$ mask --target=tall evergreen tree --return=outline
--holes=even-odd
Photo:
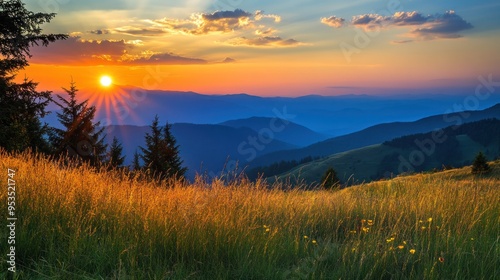
[[[0,115],[0,146],[8,150],[23,150],[27,148],[37,149],[41,151],[47,151],[47,143],[44,137],[47,131],[47,126],[42,124],[40,119],[47,114],[46,107],[50,100],[50,91],[44,91],[40,92],[36,90],[38,84],[26,78],[19,84],[14,82],[17,72],[29,65],[27,57],[31,57],[30,48],[35,45],[41,45],[46,46],[57,40],[66,39],[68,35],[58,34],[43,34],[40,26],[53,18],[56,14],[36,13],[27,10],[22,2],[18,0],[1,0],[0,5],[0,107],[3,111]]]
[[[132,165],[132,169],[135,171],[138,171],[142,169],[140,162],[140,156],[138,152],[137,153],[137,149],[135,153],[134,152],[134,157]]]
[[[48,128],[46,124],[42,124],[40,118],[46,115],[45,107],[49,104],[50,92],[37,92],[36,89],[37,84],[26,78],[23,83],[19,84],[10,83],[0,77],[0,107],[3,111],[0,115],[0,146],[10,151],[21,151],[29,148],[44,152],[49,152],[49,146],[45,138]]]
[[[171,127],[168,123],[164,128],[160,128],[158,116],[155,116],[151,126],[151,133],[147,133],[145,137],[146,147],[140,147],[142,152],[141,159],[143,160],[145,168],[154,175],[163,179],[172,177],[181,178],[185,175],[186,169],[182,167],[182,160],[180,159],[178,147],[174,138],[170,131]]]
[[[55,154],[59,155],[63,155],[67,154],[72,157],[89,163],[94,166],[100,165],[104,160],[107,146],[104,142],[104,135],[103,137],[104,128],[98,128],[100,122],[94,123],[93,120],[95,116],[96,108],[88,105],[88,100],[79,103],[76,98],[78,90],[72,81],[69,89],[63,88],[69,96],[69,100],[57,94],[58,101],[53,102],[62,109],[62,112],[57,114],[58,119],[65,129],[51,128],[50,139],[55,149]]]
[[[166,160],[168,168],[167,171],[167,177],[171,177],[183,178],[188,168],[182,167],[183,162],[179,154],[180,153],[179,148],[180,148],[171,132],[171,125],[167,122],[163,130],[164,132],[163,140],[164,140],[166,147],[166,155],[168,155],[165,160]]]
[[[145,169],[151,172],[156,173],[164,171],[164,167],[162,158],[160,155],[160,151],[162,143],[162,130],[159,124],[159,120],[157,115],[150,126],[151,132],[145,134],[145,140],[146,148],[139,147],[142,153],[140,156],[143,161]]]
[[[112,167],[117,168],[122,166],[125,160],[125,156],[121,155],[123,154],[123,148],[121,144],[116,137],[113,137],[113,138],[108,154],[108,164]]]

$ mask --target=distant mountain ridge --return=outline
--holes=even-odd
[[[79,99],[89,99],[89,104],[97,106],[96,120],[102,121],[103,125],[149,125],[156,114],[163,120],[167,120],[171,123],[217,124],[236,119],[245,119],[253,117],[262,117],[286,119],[320,133],[335,136],[348,134],[377,124],[398,121],[409,121],[440,113],[450,108],[450,104],[463,103],[464,95],[449,95],[431,94],[415,96],[406,94],[381,96],[357,95],[324,96],[318,95],[309,95],[298,97],[268,97],[254,96],[247,94],[209,95],[189,91],[185,92],[158,90],[146,90],[138,88],[118,86],[105,93],[80,91]],[[493,95],[487,100],[481,100],[481,109],[500,102],[500,96]],[[56,114],[52,112],[45,119],[50,125],[57,125]],[[57,113],[58,108],[51,105],[50,110]]]
[[[221,125],[239,128],[247,127],[259,133],[264,134],[267,136],[273,136],[278,140],[292,144],[301,147],[322,141],[329,138],[327,135],[318,133],[308,128],[280,118],[256,117],[252,117],[250,118],[227,121],[219,124]]]
[[[317,157],[327,156],[341,152],[381,143],[399,137],[407,135],[426,132],[446,127],[452,125],[459,125],[465,123],[492,118],[496,118],[500,119],[500,103],[486,109],[478,111],[468,111],[431,116],[412,122],[400,122],[386,123],[373,126],[354,133],[332,138],[306,147],[292,150],[278,151],[260,157],[251,162],[250,167],[265,166],[283,160],[299,160],[308,156]]]
[[[389,177],[408,172],[419,172],[442,168],[447,166],[460,167],[471,164],[476,154],[481,151],[491,160],[500,157],[500,119],[486,119],[481,121],[465,123],[459,126],[450,126],[445,128],[438,134],[431,132],[403,136],[384,143],[364,147],[330,155],[324,158],[300,165],[287,172],[276,177],[279,180],[304,180],[308,183],[319,183],[326,170],[331,167],[335,169],[343,183],[354,184]],[[272,182],[275,178],[270,178]]]

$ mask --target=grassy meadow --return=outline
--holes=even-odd
[[[27,153],[13,156],[0,151],[1,202],[7,201],[7,168],[16,169],[16,254],[17,272],[13,279],[500,279],[500,163],[492,163],[493,173],[482,177],[470,176],[470,168],[403,177],[356,186],[336,192],[270,189],[264,182],[251,183],[243,179],[236,179],[228,184],[225,179],[207,183],[200,179],[191,184],[176,182],[160,183],[137,178],[130,179],[117,172],[97,172],[88,168],[70,168]],[[11,277],[7,269],[8,229],[1,229],[1,279]],[[0,218],[7,221],[7,205],[3,203]]]

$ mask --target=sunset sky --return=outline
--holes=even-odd
[[[386,1],[265,1],[225,0],[213,1],[191,0],[85,0],[38,0],[27,3],[28,10],[44,12],[56,12],[57,16],[51,23],[43,26],[45,32],[71,34],[68,40],[55,43],[46,48],[33,48],[31,66],[23,73],[41,83],[39,88],[57,91],[73,78],[81,89],[98,88],[101,75],[109,75],[117,85],[156,89],[190,91],[208,94],[244,93],[266,96],[294,96],[312,94],[333,95],[351,93],[374,94],[400,92],[427,92],[442,89],[473,87],[479,75],[500,77],[500,16],[500,2],[493,0],[471,1],[392,0]]]

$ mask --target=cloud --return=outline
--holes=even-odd
[[[208,21],[217,21],[227,19],[234,19],[247,18],[251,16],[253,14],[244,11],[240,9],[236,9],[233,11],[217,11],[212,13],[206,14],[201,14],[204,19]]]
[[[124,60],[127,64],[152,65],[150,64],[164,64],[162,65],[171,64],[175,65],[198,64],[206,64],[207,62],[206,60],[202,59],[184,57],[171,53],[156,53],[149,56],[143,57],[138,57],[130,59]]]
[[[139,40],[128,41],[100,40],[102,41],[93,40],[83,40],[79,37],[69,37],[67,40],[57,41],[50,45],[50,47],[34,47],[32,50],[33,57],[31,63],[50,64],[66,64],[89,65],[125,65],[136,64],[140,65],[151,64],[204,64],[208,62],[203,59],[184,57],[169,52],[161,53],[156,53],[145,51],[141,52],[138,48],[143,42]]]
[[[427,22],[423,24],[419,27],[411,31],[411,34],[415,36],[426,40],[430,40],[440,38],[459,38],[463,36],[458,33],[460,32],[474,27],[468,22],[467,22],[453,11],[449,11],[444,14],[434,17],[433,20]]]
[[[406,40],[395,40],[390,43],[397,44],[402,44],[414,42],[414,40],[408,39]]]
[[[344,24],[346,19],[334,16],[331,16],[327,18],[321,18],[321,23],[325,24],[331,27],[338,28],[342,27]]]
[[[281,18],[279,15],[271,14],[264,14],[264,12],[260,10],[257,10],[255,13],[254,19],[257,21],[259,21],[265,18],[270,18],[274,20],[274,22],[278,23],[281,22]]]
[[[258,10],[253,13],[240,9],[235,10],[217,11],[210,13],[193,13],[189,18],[183,19],[167,18],[152,20],[148,19],[144,20],[133,20],[128,25],[105,30],[95,30],[88,32],[95,35],[112,34],[122,34],[136,37],[141,36],[145,37],[171,35],[180,34],[201,36],[199,35],[222,34],[236,34],[237,37],[224,42],[234,46],[282,47],[288,47],[304,45],[304,44],[294,39],[285,39],[279,36],[275,35],[279,31],[269,24],[276,24],[281,22],[281,16],[274,14],[266,14],[262,10]],[[163,58],[153,57],[148,61],[172,61],[191,62],[191,60],[176,60],[167,55]],[[100,54],[101,59],[109,61],[114,60],[113,56]],[[138,61],[143,62],[147,58],[142,58]],[[272,19],[271,23],[264,19]],[[251,33],[256,37],[249,37]],[[142,45],[142,40],[138,42]]]
[[[294,39],[284,39],[280,37],[276,36],[266,36],[262,37],[256,37],[252,38],[240,37],[234,38],[225,42],[234,46],[242,46],[265,47],[295,47],[304,44]]]
[[[227,57],[221,62],[224,63],[232,63],[236,62],[236,60],[232,58],[228,57]]]
[[[366,15],[353,16],[351,22],[352,25],[357,26],[367,26],[377,24],[382,24],[387,18],[384,17],[380,15],[374,14],[364,14]]]
[[[272,19],[275,24],[281,22],[281,16],[274,14],[266,14],[262,11],[258,10],[252,13],[239,9],[233,11],[218,11],[211,13],[204,13],[192,14],[189,19],[172,19],[166,18],[150,21],[155,28],[160,28],[164,30],[168,30],[172,33],[180,33],[194,35],[222,34],[239,32],[241,36],[225,41],[225,43],[235,46],[275,47],[289,47],[303,45],[304,44],[294,39],[284,39],[278,36],[272,35],[279,31],[271,27],[256,22],[266,19]],[[251,31],[258,36],[254,37],[242,36]]]
[[[258,35],[268,36],[276,32],[276,30],[271,28],[269,28],[265,30],[257,29],[255,32],[255,34]]]
[[[352,26],[361,27],[367,29],[372,29],[381,27],[404,26],[415,26],[425,24],[433,18],[430,16],[425,16],[416,11],[409,12],[397,12],[390,16],[384,16],[376,14],[368,14],[353,16],[351,22]]]
[[[230,32],[247,27],[251,24],[250,18],[251,14],[244,11],[240,9],[237,9],[233,11],[219,11],[209,14],[201,14],[201,23],[198,27],[194,32],[194,34],[205,34],[213,32],[219,32],[226,33]]]
[[[98,35],[100,35],[109,34],[109,30],[103,29],[105,30],[92,30],[87,33]]]
[[[33,57],[31,61],[35,63],[42,63],[51,64],[56,62],[65,63],[76,63],[89,62],[95,60],[94,58],[100,57],[114,60],[118,59],[125,53],[133,48],[133,46],[128,44],[123,40],[118,41],[112,40],[103,40],[99,41],[95,40],[83,40],[79,37],[69,37],[68,39],[54,42],[48,47],[34,47],[32,51]]]
[[[275,29],[256,23],[265,19],[272,19],[275,24],[281,22],[281,16],[274,14],[266,14],[260,10],[255,11],[253,14],[249,12],[240,9],[236,9],[233,11],[218,11],[211,13],[196,13],[191,15],[189,19],[173,19],[165,18],[152,21],[156,28],[160,28],[165,30],[169,30],[173,33],[181,33],[193,35],[205,35],[215,33],[232,33],[241,30],[252,30],[259,35],[269,35],[275,32]]]
[[[429,16],[425,16],[420,13],[416,11],[411,11],[413,12],[396,12],[390,19],[394,24],[399,26],[416,25],[423,24],[432,18]]]
[[[239,9],[232,11],[218,11],[211,13],[203,13],[191,15],[190,19],[184,20],[166,18],[154,21],[154,23],[161,25],[167,29],[195,35],[202,35],[212,33],[226,33],[252,26],[253,22],[251,18],[252,14]]]
[[[169,31],[161,28],[155,27],[138,27],[127,26],[123,27],[115,28],[110,32],[115,33],[123,34],[127,35],[140,36],[148,37],[153,36],[159,36],[164,35],[170,33]]]
[[[417,11],[406,12],[402,11],[389,16],[384,16],[377,14],[365,14],[353,16],[349,24],[344,23],[343,19],[333,16],[326,18],[322,18],[320,22],[333,27],[338,28],[349,25],[369,31],[399,27],[409,27],[413,28],[404,37],[413,38],[410,40],[405,40],[393,41],[393,43],[406,43],[413,42],[417,40],[429,40],[445,38],[458,38],[463,37],[458,32],[473,28],[472,24],[466,21],[460,16],[453,11],[448,11],[443,14],[429,15],[424,15]]]

